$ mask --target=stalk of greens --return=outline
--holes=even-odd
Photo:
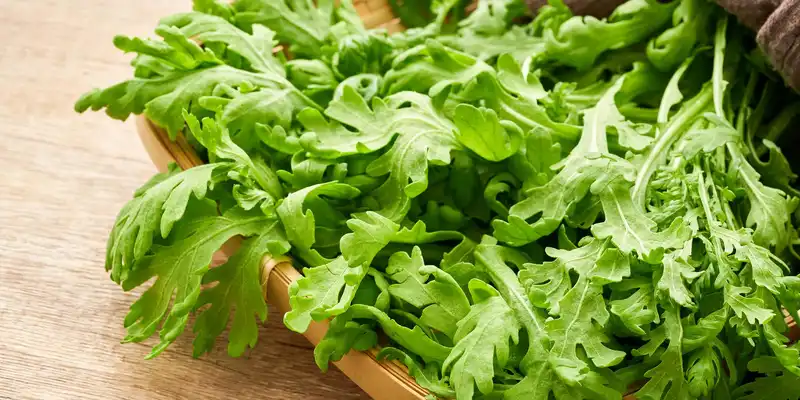
[[[156,356],[185,331],[193,313],[196,357],[211,350],[217,337],[229,327],[228,352],[236,357],[255,345],[267,313],[260,282],[262,257],[291,254],[305,276],[290,286],[291,310],[283,320],[288,328],[303,333],[312,321],[331,320],[329,331],[314,352],[321,370],[351,350],[382,346],[381,356],[405,362],[416,381],[437,397],[464,399],[620,399],[634,382],[638,399],[800,399],[800,348],[790,344],[784,311],[798,318],[800,286],[796,265],[798,191],[792,167],[798,159],[779,150],[799,111],[798,100],[765,66],[751,34],[707,0],[629,0],[605,20],[577,17],[556,0],[525,23],[522,0],[481,0],[474,12],[463,18],[463,1],[433,1],[431,23],[394,35],[363,27],[350,1],[268,0],[195,0],[193,12],[163,18],[156,30],[161,39],[115,37],[114,45],[135,55],[133,79],[85,95],[75,104],[78,111],[105,109],[113,119],[141,113],[176,137],[182,131],[208,164],[154,176],[121,211],[109,238],[106,267],[125,291],[153,281],[125,317],[126,342],[160,337],[149,357]],[[223,265],[209,269],[212,256],[229,238],[244,237],[241,248]],[[272,52],[277,43],[285,44],[286,54]]]

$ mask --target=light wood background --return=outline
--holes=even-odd
[[[99,113],[74,114],[72,104],[83,91],[130,77],[129,58],[112,47],[113,34],[150,35],[159,17],[190,9],[190,0],[80,0],[0,0],[0,399],[347,399],[366,398],[365,394],[334,368],[324,375],[314,366],[311,346],[301,337],[282,327],[281,316],[272,311],[267,326],[262,328],[258,347],[240,359],[228,358],[221,341],[213,355],[194,360],[191,356],[191,336],[183,337],[156,360],[143,360],[152,343],[120,345],[124,332],[121,323],[134,295],[123,293],[107,276],[102,266],[106,236],[119,208],[127,201],[134,189],[155,172],[137,138],[132,120],[122,124]]]

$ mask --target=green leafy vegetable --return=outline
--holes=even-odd
[[[144,286],[125,319],[126,341],[143,342],[158,332],[159,340],[148,357],[164,352],[193,319],[194,356],[202,356],[227,329],[229,355],[240,356],[256,345],[267,311],[263,288],[272,263],[290,260],[304,275],[290,284],[285,326],[304,333],[313,322],[329,321],[329,328],[313,352],[321,370],[352,352],[381,347],[377,358],[401,361],[418,384],[439,398],[528,400],[619,399],[630,393],[643,400],[702,399],[798,399],[800,366],[797,329],[784,316],[800,317],[798,194],[794,169],[800,156],[792,142],[800,100],[769,73],[754,36],[709,0],[629,0],[604,19],[573,15],[563,1],[551,0],[531,17],[523,0],[480,0],[473,9],[464,0],[389,2],[411,29],[395,34],[364,28],[351,1],[311,0],[195,0],[193,12],[165,17],[156,28],[157,39],[116,37],[115,47],[134,54],[132,79],[82,96],[75,110],[104,109],[113,119],[141,113],[176,139],[182,134],[204,163],[182,171],[174,165],[145,183],[118,215],[108,242],[105,267],[125,291]],[[226,261],[211,267],[212,256],[224,249]]]

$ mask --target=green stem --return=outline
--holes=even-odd
[[[721,118],[725,118],[723,106],[725,89],[727,85],[723,75],[724,71],[724,66],[726,42],[726,34],[728,22],[728,18],[726,14],[718,22],[715,38],[715,49],[714,56],[713,79],[714,105],[715,113]]]
[[[671,122],[664,131],[657,139],[647,157],[642,164],[634,184],[632,195],[635,204],[639,205],[643,210],[646,202],[646,189],[652,176],[659,165],[665,162],[668,150],[674,143],[687,129],[690,125],[708,106],[712,99],[713,92],[709,86],[706,86],[675,115]]]

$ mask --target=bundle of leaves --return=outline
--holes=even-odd
[[[605,20],[575,16],[558,0],[528,18],[522,0],[483,0],[465,17],[463,1],[434,1],[428,24],[397,34],[364,29],[350,1],[310,0],[195,0],[195,11],[163,18],[156,30],[161,39],[118,37],[113,42],[120,50],[135,53],[133,79],[82,96],[75,109],[104,109],[113,119],[141,113],[175,137],[182,132],[208,163],[153,176],[121,211],[109,238],[106,264],[112,279],[127,291],[152,281],[125,318],[126,341],[142,341],[157,333],[160,340],[149,356],[158,355],[183,332],[193,312],[196,356],[211,350],[216,338],[230,325],[228,352],[237,357],[254,345],[267,310],[261,287],[261,259],[288,253],[305,276],[291,285],[286,327],[303,333],[312,321],[330,320],[330,329],[314,353],[322,370],[351,350],[382,346],[381,356],[405,362],[417,382],[439,398],[570,399],[619,399],[633,384],[638,399],[797,399],[800,394],[800,358],[783,315],[800,309],[800,278],[796,277],[798,195],[791,161],[779,148],[800,109],[800,102],[769,69],[751,34],[708,0],[629,0]],[[208,268],[213,254],[233,237],[244,237],[241,248],[220,267]]]

